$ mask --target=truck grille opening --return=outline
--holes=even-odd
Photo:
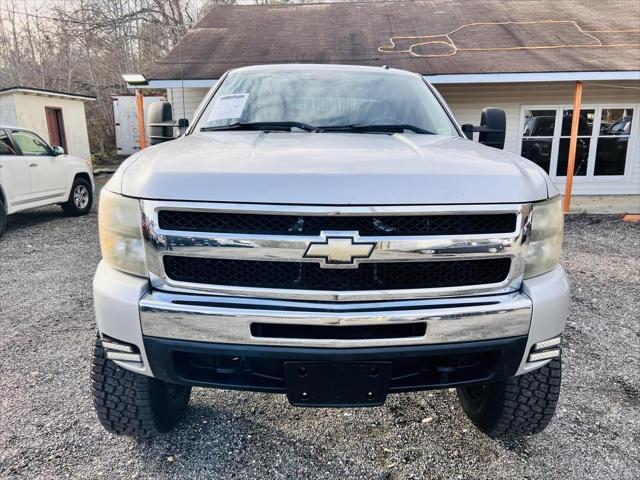
[[[334,340],[361,340],[407,338],[424,336],[426,332],[426,323],[421,322],[417,323],[410,323],[390,325],[342,325],[338,326],[332,325],[325,326],[317,325],[284,324],[256,323],[251,324],[251,333],[254,337],[269,338]]]
[[[363,263],[354,269],[323,269],[316,263],[297,262],[255,261],[173,256],[163,257],[165,272],[168,277],[176,281],[216,285],[303,290],[338,291],[385,290],[437,288],[493,284],[503,282],[507,277],[511,264],[511,258],[484,259],[456,261],[406,262],[382,263]]]
[[[212,386],[274,392],[285,392],[284,363],[292,361],[328,361],[332,355],[325,349],[307,349],[280,347],[247,347],[239,350],[237,345],[208,344],[197,342],[178,342],[146,337],[145,344],[149,357],[157,363],[151,367],[168,375],[167,380],[175,382],[186,382],[193,385]],[[482,383],[501,380],[515,374],[524,353],[527,336],[491,341],[417,347],[382,347],[375,350],[363,348],[344,349],[338,357],[332,357],[337,361],[387,361],[393,363],[389,392],[397,392],[439,388],[475,382]]]
[[[501,361],[502,351],[497,350],[474,353],[402,358],[393,356],[382,359],[393,363],[389,388],[389,392],[402,392],[444,387],[474,382],[486,381],[494,377],[505,377],[503,368],[513,374],[518,365],[511,361]],[[289,358],[267,358],[261,357],[213,355],[174,351],[172,365],[178,378],[191,384],[246,389],[256,391],[283,392],[287,389],[284,375],[284,364]]]
[[[406,215],[396,216],[321,216],[277,215],[163,210],[158,213],[159,227],[164,230],[177,231],[284,235],[319,235],[321,231],[358,231],[361,236],[385,236],[412,235],[416,236],[433,235],[457,235],[503,233],[514,232],[516,227],[516,214]]]

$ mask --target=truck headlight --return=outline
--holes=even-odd
[[[559,262],[563,237],[563,223],[564,219],[561,196],[558,196],[550,200],[533,205],[531,233],[525,267],[524,278],[530,278],[551,271]]]
[[[99,232],[102,256],[106,263],[118,270],[140,276],[148,276],[148,270],[146,266],[141,227],[141,213],[139,200],[122,196],[103,189],[100,194],[99,211]]]

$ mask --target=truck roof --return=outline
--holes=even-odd
[[[267,64],[241,67],[230,70],[229,72],[250,71],[307,71],[311,70],[326,71],[357,71],[374,73],[386,72],[389,74],[393,74],[407,76],[419,76],[418,74],[404,70],[391,68],[384,66],[364,66],[336,64],[325,64],[299,63],[297,64]]]

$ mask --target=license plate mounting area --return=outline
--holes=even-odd
[[[376,406],[384,404],[389,386],[392,366],[391,362],[346,362],[342,363],[324,362],[284,362],[284,374],[289,402],[294,406],[315,407],[353,407]]]

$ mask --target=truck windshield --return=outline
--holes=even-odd
[[[200,131],[236,129],[269,130],[290,130],[298,128],[303,130],[366,133],[393,133],[407,131],[415,133],[459,136],[456,129],[436,97],[419,77],[401,74],[383,70],[379,72],[320,69],[271,70],[237,71],[228,75],[207,106],[196,127]]]

